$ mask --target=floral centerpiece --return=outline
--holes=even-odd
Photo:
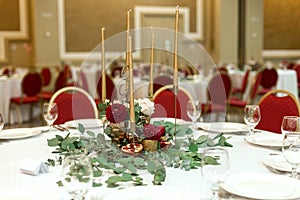
[[[95,179],[94,186],[101,186],[102,184],[97,178],[102,176],[103,171],[110,170],[114,172],[105,182],[108,187],[115,187],[124,182],[130,182],[135,185],[144,185],[143,178],[139,176],[138,170],[145,170],[153,175],[152,183],[156,185],[164,183],[166,175],[165,167],[169,167],[180,168],[186,170],[196,169],[201,166],[202,155],[198,148],[214,146],[232,146],[221,133],[211,138],[206,135],[202,135],[195,139],[186,141],[186,137],[182,137],[183,139],[172,140],[174,135],[179,136],[191,135],[192,131],[189,127],[189,124],[174,124],[170,122],[157,121],[150,125],[150,117],[154,111],[154,103],[147,99],[139,99],[134,102],[135,110],[136,124],[137,126],[135,135],[131,135],[126,126],[126,122],[128,122],[128,105],[118,102],[105,101],[103,104],[99,104],[100,114],[105,125],[103,128],[104,132],[112,139],[107,141],[101,132],[93,132],[85,129],[85,127],[80,123],[78,129],[82,136],[70,136],[70,134],[64,137],[57,135],[53,138],[48,140],[48,146],[57,148],[52,152],[60,155],[56,161],[52,159],[48,159],[48,164],[53,165],[60,163],[65,156],[75,154],[88,154],[92,161]],[[213,164],[217,164],[216,158],[205,158],[205,163]]]

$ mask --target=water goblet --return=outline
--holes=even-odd
[[[62,183],[68,194],[75,200],[83,200],[91,187],[92,187],[93,177],[93,172],[90,158],[84,155],[71,155],[65,157],[63,162],[62,169],[61,178],[62,176]]]
[[[44,103],[43,110],[43,116],[49,127],[48,131],[51,127],[56,119],[57,119],[58,115],[58,108],[56,103]]]
[[[298,178],[297,169],[300,163],[300,126],[299,128],[300,122],[300,117],[292,116],[285,116],[283,119],[281,127],[282,132],[283,136],[282,151],[283,156],[288,163],[292,165],[291,173],[289,176],[293,178]]]
[[[192,128],[196,129],[195,123],[196,123],[199,118],[201,114],[201,103],[199,101],[195,101],[189,100],[187,104],[187,113],[188,117],[192,120],[193,126],[192,124]]]
[[[202,166],[201,171],[202,175],[207,182],[209,183],[210,187],[211,190],[213,194],[211,199],[219,199],[218,193],[219,191],[220,184],[224,182],[224,181],[227,177],[229,173],[230,166],[229,159],[229,155],[227,150],[222,148],[215,147],[212,147],[205,149],[202,154]],[[214,158],[217,163],[213,163],[212,161]]]
[[[245,122],[248,126],[250,130],[248,134],[249,135],[251,135],[255,132],[253,131],[255,127],[259,122],[261,118],[260,109],[258,105],[246,105],[244,109],[244,120]]]
[[[3,129],[5,124],[5,120],[3,115],[4,114],[0,113],[0,131],[2,131],[2,129]]]

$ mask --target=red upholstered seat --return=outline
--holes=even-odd
[[[168,85],[172,85],[173,83],[173,79],[171,77],[164,75],[160,76],[158,76],[154,78],[153,83],[153,93],[154,93],[159,89],[164,86]]]
[[[55,93],[50,100],[50,103],[54,102],[57,103],[58,109],[58,117],[54,124],[61,124],[71,120],[78,119],[85,119],[98,118],[98,113],[97,106],[94,100],[91,96],[89,96],[91,95],[81,88],[76,87],[72,86],[68,86],[61,89],[56,92]]]
[[[282,120],[284,116],[299,116],[300,114],[300,106],[298,101],[294,95],[287,91],[283,90],[272,90],[266,94],[262,97],[258,103],[258,104],[260,108],[261,115],[261,119],[259,123],[255,128],[265,130],[281,134],[281,126]]]
[[[231,80],[228,74],[229,73],[221,72],[215,72],[217,73],[213,76],[208,85],[208,95],[209,99],[207,103],[203,104],[202,105],[202,109],[203,115],[205,115],[211,113],[226,113],[227,108],[227,104],[231,94],[231,89],[232,85],[231,84]]]
[[[299,92],[298,96],[300,96],[299,94],[300,94],[300,64],[295,64],[293,67],[293,68],[296,72],[298,85],[298,90]]]
[[[163,87],[162,87],[154,93],[153,98],[153,100],[155,104],[155,111],[153,115],[150,117],[165,117],[178,118],[183,119],[187,121],[191,121],[187,114],[187,102],[192,99],[191,95],[184,89],[183,88],[179,88],[178,93],[176,97],[176,107],[177,111],[175,115],[175,95],[173,91],[173,85],[168,85]]]
[[[31,119],[32,115],[33,104],[35,104],[39,103],[39,94],[41,90],[42,86],[42,79],[39,73],[35,72],[32,72],[25,75],[22,81],[22,95],[18,97],[14,97],[10,99],[10,106],[14,106],[18,109],[19,115],[19,123],[21,123],[21,112],[19,106],[23,104],[30,104],[31,106],[29,115],[29,119]],[[9,122],[10,120],[10,115],[9,117]]]

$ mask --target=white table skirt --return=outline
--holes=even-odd
[[[47,139],[53,138],[56,134],[65,135],[67,133],[58,132],[43,133],[37,136],[33,137],[5,142],[0,145],[1,150],[0,155],[1,160],[0,165],[0,199],[29,199],[33,200],[38,199],[52,199],[50,200],[61,199],[64,194],[64,190],[56,185],[56,181],[60,180],[60,167],[50,167],[50,172],[36,176],[24,174],[19,171],[22,162],[26,160],[33,159],[45,161],[49,158],[54,158],[56,154],[51,154],[52,148],[47,146]],[[233,148],[227,147],[230,155],[231,174],[243,173],[247,172],[270,173],[263,164],[263,160],[270,154],[278,151],[251,145],[244,140],[244,136],[233,136],[227,141],[233,144]],[[207,184],[201,176],[200,169],[195,170],[191,170],[187,172],[180,169],[167,168],[167,176],[163,185],[181,190],[186,190],[206,198],[210,193]],[[118,190],[114,188],[108,188],[105,186],[92,188],[89,194],[92,199],[101,199],[111,192]],[[148,185],[152,185],[151,181],[152,177],[146,174],[142,176]],[[195,133],[195,137],[205,132],[199,131]],[[105,175],[102,180],[105,181]]]

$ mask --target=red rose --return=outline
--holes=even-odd
[[[155,126],[151,124],[146,124],[143,129],[143,133],[146,138],[152,140],[160,140],[161,136],[163,136],[165,132],[165,128],[162,126]]]
[[[124,105],[117,103],[111,105],[106,108],[106,116],[107,120],[111,122],[112,123],[119,123],[125,121],[128,117],[128,112],[127,108]]]

